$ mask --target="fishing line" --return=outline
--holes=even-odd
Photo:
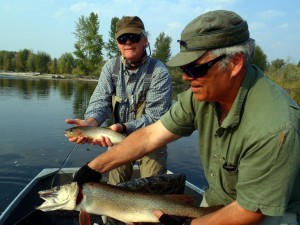
[[[68,160],[73,151],[77,145],[77,143],[75,143],[73,147],[70,151],[65,159],[61,165],[52,179],[51,185],[51,189],[53,187],[54,181],[56,177],[61,170]]]

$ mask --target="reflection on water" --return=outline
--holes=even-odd
[[[4,76],[0,75],[0,92],[1,98],[12,97],[11,95],[23,100],[32,100],[36,99],[41,100],[51,100],[53,94],[65,101],[70,101],[72,98],[73,106],[73,112],[76,117],[82,118],[86,108],[88,104],[89,99],[96,85],[96,82],[84,81],[57,80],[53,79],[39,79],[21,78],[17,78],[13,76]]]
[[[57,168],[61,166],[74,144],[69,142],[64,135],[64,130],[70,126],[64,123],[64,118],[82,118],[87,107],[91,95],[96,85],[96,82],[90,81],[80,81],[45,79],[34,79],[17,77],[5,75],[0,75],[0,156],[0,213],[4,210],[11,201],[29,181],[45,167]],[[183,138],[169,145],[169,154],[168,165],[169,169],[177,173],[185,173],[191,182],[202,187],[206,184],[203,179],[203,174],[199,160],[197,150],[197,143],[196,132],[190,138]],[[64,167],[73,167],[80,166],[87,162],[106,149],[98,146],[77,145]],[[180,157],[184,154],[186,157]]]

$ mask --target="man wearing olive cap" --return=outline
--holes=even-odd
[[[116,30],[115,37],[122,56],[110,59],[106,62],[102,69],[96,89],[91,97],[90,102],[85,114],[85,120],[75,119],[69,119],[65,122],[79,126],[101,126],[112,114],[114,123],[111,127],[112,130],[128,135],[139,128],[144,127],[155,122],[168,110],[171,105],[172,93],[172,80],[168,70],[162,62],[151,57],[147,54],[148,40],[143,21],[138,16],[125,16],[116,22]],[[165,146],[146,156],[142,157],[136,161],[139,166],[141,177],[147,177],[161,175],[166,173],[167,151]],[[108,183],[115,185],[131,179],[135,160],[114,170],[110,171],[109,176]],[[100,141],[94,143],[105,147],[113,145],[110,139],[99,136]],[[70,138],[70,141],[82,144],[88,141],[86,137]]]
[[[300,126],[300,108],[288,94],[285,90],[267,78],[255,65],[251,64],[255,48],[254,40],[250,38],[247,22],[234,12],[222,10],[216,10],[201,15],[189,23],[183,31],[179,40],[180,52],[168,62],[169,66],[182,68],[182,79],[190,84],[190,89],[178,95],[178,100],[162,118],[157,122],[132,134],[119,145],[91,161],[88,165],[93,173],[102,173],[110,170],[116,166],[147,154],[155,149],[183,136],[190,136],[196,129],[198,133],[198,146],[204,170],[209,186],[206,191],[201,206],[206,207],[220,205],[225,205],[219,211],[191,220],[183,220],[165,215],[160,211],[156,211],[155,215],[165,224],[234,225],[266,224],[271,225],[298,225],[300,215]]]

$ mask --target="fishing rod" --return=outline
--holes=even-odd
[[[77,145],[77,143],[75,143],[73,147],[70,151],[67,156],[64,160],[63,162],[59,168],[56,173],[53,177],[51,183],[51,188],[53,187],[54,181],[56,177],[66,163],[70,157],[70,156],[73,152],[75,148]]]

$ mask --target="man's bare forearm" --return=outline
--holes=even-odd
[[[179,136],[175,135],[170,132],[164,127],[160,121],[136,131],[131,134],[120,143],[97,157],[89,163],[89,167],[99,172],[104,173],[125,164],[136,160],[147,154],[156,150],[156,149],[165,145],[169,142],[178,138]]]
[[[238,201],[235,201],[223,208],[215,212],[196,219],[192,220],[192,225],[217,225],[215,224],[222,225],[260,225],[264,218],[264,216],[260,211],[258,212],[253,212],[245,209],[240,206],[237,202]]]

